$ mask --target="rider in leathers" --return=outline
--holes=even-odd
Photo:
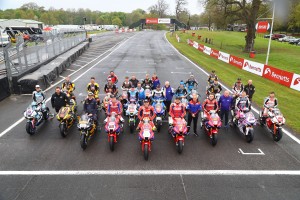
[[[42,105],[41,109],[43,116],[44,120],[47,120],[48,118],[48,114],[49,108],[45,106],[46,97],[44,93],[41,89],[39,85],[36,85],[35,87],[36,91],[34,91],[32,95],[33,101],[31,105],[32,107],[36,107],[40,102]]]
[[[248,108],[249,111],[251,108],[251,103],[245,91],[243,91],[241,95],[241,96],[236,99],[235,110],[235,117],[233,118],[233,122],[234,121],[240,117],[240,112],[243,111],[244,108]],[[233,114],[232,116],[234,116]]]
[[[268,97],[265,98],[263,108],[264,106],[264,108],[262,112],[262,120],[264,123],[268,115],[268,111],[274,109],[272,108],[277,108],[278,104],[278,101],[276,97],[275,98],[275,93],[273,92],[271,92]]]
[[[216,110],[217,112],[218,108],[219,110],[218,103],[215,98],[215,96],[212,92],[211,94],[209,94],[208,98],[204,101],[202,106],[203,110],[203,112],[201,112],[202,123],[203,121],[204,123],[207,119],[207,113],[212,110]]]
[[[178,96],[176,96],[175,101],[170,105],[169,118],[169,132],[170,134],[172,129],[174,118],[184,118],[186,114],[186,110],[184,105],[182,104],[180,100],[182,99]]]
[[[115,95],[111,95],[110,97],[110,101],[108,105],[107,111],[107,115],[110,116],[113,112],[116,113],[116,116],[123,124],[124,120],[121,115],[122,113],[123,107],[122,109],[122,104],[117,100]]]
[[[185,82],[185,84],[187,87],[192,86],[193,86],[194,89],[195,85],[199,86],[198,85],[198,82],[195,78],[193,74],[191,74],[189,79]]]
[[[148,99],[145,99],[144,101],[144,105],[139,108],[138,113],[138,117],[140,121],[140,123],[142,122],[144,117],[150,118],[149,119],[150,121],[154,121],[153,120],[156,116],[156,114],[155,114],[153,106],[149,105],[150,104]]]
[[[137,101],[138,103],[138,99],[139,93],[138,92],[133,85],[132,85],[130,89],[129,91],[128,89],[127,95],[128,93],[127,97],[128,95],[128,101],[129,103],[131,99],[134,99],[136,103]]]

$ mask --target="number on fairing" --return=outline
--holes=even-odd
[[[149,139],[150,135],[150,131],[148,130],[144,130],[143,135],[146,139],[147,136]]]

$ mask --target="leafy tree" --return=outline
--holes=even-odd
[[[122,26],[122,22],[120,18],[119,17],[115,17],[112,21],[113,26],[114,25],[118,25],[119,27]]]

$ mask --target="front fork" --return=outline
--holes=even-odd
[[[148,144],[149,150],[150,152],[151,150],[151,141],[149,140],[145,141],[147,140],[143,140],[142,143],[142,150],[144,153],[144,147],[147,143]]]

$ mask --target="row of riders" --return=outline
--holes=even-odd
[[[161,121],[169,116],[169,132],[174,138],[174,123],[178,122],[177,118],[181,118],[183,123],[187,127],[186,134],[190,132],[191,121],[193,124],[194,133],[197,137],[197,126],[199,113],[202,119],[201,124],[205,129],[209,129],[213,127],[221,128],[221,119],[225,118],[225,128],[230,124],[236,125],[240,128],[241,123],[240,119],[246,113],[251,111],[251,102],[255,89],[250,79],[245,87],[239,77],[232,87],[232,96],[229,95],[229,91],[225,91],[221,96],[222,87],[218,81],[218,77],[213,70],[209,76],[206,91],[207,97],[201,105],[199,98],[200,96],[197,91],[198,82],[192,74],[187,81],[180,81],[179,87],[175,90],[171,88],[170,84],[167,80],[163,88],[156,74],[150,78],[148,74],[141,82],[134,76],[130,78],[125,76],[125,81],[121,84],[120,92],[117,86],[118,78],[112,70],[107,78],[107,82],[104,87],[105,96],[101,102],[99,97],[100,87],[93,76],[87,86],[88,97],[83,101],[85,115],[78,118],[76,114],[77,108],[76,98],[74,94],[75,86],[68,76],[60,89],[58,86],[51,98],[51,104],[57,114],[57,119],[61,122],[60,126],[61,134],[65,137],[68,129],[76,122],[78,123],[78,128],[83,127],[85,123],[90,123],[90,128],[94,133],[98,123],[97,114],[99,110],[103,109],[107,117],[104,123],[108,124],[108,120],[114,120],[118,127],[117,134],[123,131],[123,127],[124,119],[121,114],[129,116],[129,105],[135,105],[135,114],[139,120],[137,127],[140,131],[146,124],[151,126],[151,134],[155,129],[160,129]],[[33,124],[32,120],[26,125],[26,129],[29,134],[33,134],[37,125],[43,120],[48,119],[50,111],[45,105],[46,97],[39,85],[36,85],[36,91],[33,92],[33,101],[30,108],[24,114],[26,118],[35,119]],[[278,102],[273,91],[264,101],[263,109],[260,115],[261,124],[266,124],[269,115],[281,114],[277,108]],[[183,120],[188,112],[187,123]],[[244,132],[247,124],[239,130]],[[214,125],[209,123],[209,120],[216,121]],[[159,125],[155,119],[159,114]],[[232,116],[231,124],[229,118],[230,112]],[[109,132],[109,127],[105,126],[106,132]],[[160,107],[159,113],[155,108]],[[212,133],[207,134],[212,138]],[[174,102],[172,102],[173,96],[175,96]],[[285,123],[282,118],[282,125]],[[140,134],[140,141],[142,139]]]

